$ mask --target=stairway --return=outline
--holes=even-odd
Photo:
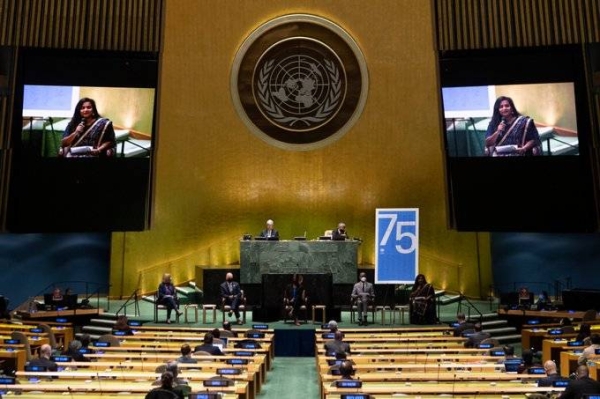
[[[510,327],[506,320],[499,319],[498,314],[496,313],[483,313],[481,321],[483,331],[490,334],[492,338],[497,339],[500,344],[513,344],[521,342],[521,336],[515,327]],[[470,322],[479,322],[479,319],[471,319]]]

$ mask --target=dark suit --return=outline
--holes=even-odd
[[[330,340],[325,343],[324,346],[326,353],[334,352],[344,352],[348,354],[351,352],[349,343],[341,341],[335,340]]]
[[[565,380],[566,378],[557,373],[549,375],[548,376],[539,380],[538,381],[538,387],[551,387],[554,381]]]
[[[40,358],[34,359],[29,362],[28,365],[33,366],[38,366],[45,367],[47,371],[55,372],[59,369],[58,368],[56,363],[46,358],[42,357]]]
[[[274,240],[278,240],[279,238],[279,234],[277,230],[276,229],[272,229],[270,232],[266,229],[260,233],[260,237],[264,237],[268,239]]]
[[[332,231],[332,240],[340,240],[342,241],[349,237],[346,229],[344,232],[340,232],[337,228]]]
[[[241,293],[241,287],[237,282],[233,281],[229,282],[225,281],[220,286],[220,294],[223,300],[223,304],[231,307],[231,309],[235,314],[236,320],[240,320],[239,307],[240,301],[242,296]]]
[[[454,335],[456,337],[460,337],[465,330],[473,330],[475,329],[475,325],[472,323],[468,322],[464,322],[464,323],[459,324],[459,326],[455,327],[453,336]]]
[[[559,398],[562,399],[580,399],[585,394],[596,394],[600,393],[600,383],[588,377],[583,377],[576,380],[572,380],[568,385],[565,390]]]
[[[490,334],[480,331],[481,332],[476,332],[468,337],[468,340],[463,345],[467,348],[477,348],[482,341],[486,339],[490,338]]]
[[[209,353],[209,354],[218,356],[222,356],[223,354],[219,348],[211,344],[205,344],[197,346],[196,345],[194,352],[198,352],[201,351]]]

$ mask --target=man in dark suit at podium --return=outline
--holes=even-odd
[[[345,223],[341,222],[339,222],[337,228],[332,231],[332,240],[336,240],[341,241],[345,240],[349,237],[348,236]]]
[[[279,240],[279,236],[278,231],[274,228],[274,224],[273,220],[269,219],[266,223],[266,228],[260,233],[260,237],[262,237],[268,240]]]
[[[227,305],[230,306],[229,317],[234,313],[238,324],[243,324],[240,318],[239,307],[242,296],[241,288],[239,284],[233,280],[233,273],[226,273],[226,281],[220,285],[220,293],[222,300],[223,305]]]

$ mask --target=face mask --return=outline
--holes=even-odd
[[[232,280],[232,278],[227,278],[226,280],[227,282],[231,282]]]
[[[365,277],[361,277],[361,279],[359,279],[363,282],[366,282],[367,280],[367,278]]]

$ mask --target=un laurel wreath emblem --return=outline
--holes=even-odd
[[[301,14],[281,17],[266,23],[248,37],[238,52],[232,71],[231,89],[235,107],[247,127],[264,141],[281,148],[296,150],[309,150],[322,147],[338,139],[346,133],[359,117],[366,99],[368,76],[362,54],[350,36],[338,26],[319,17]]]

